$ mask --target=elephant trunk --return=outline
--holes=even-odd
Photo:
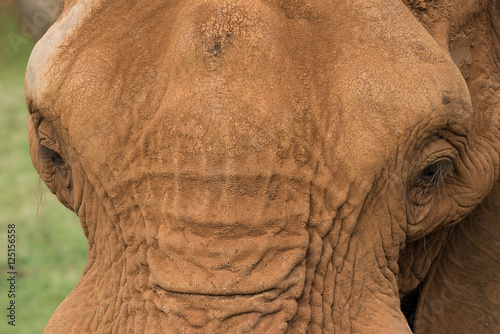
[[[88,263],[81,281],[53,315],[44,332],[89,333],[106,333],[125,328],[130,332],[249,333],[289,333],[321,330],[332,333],[411,333],[399,308],[399,300],[393,271],[387,268],[386,252],[381,240],[357,232],[374,225],[348,212],[333,219],[333,228],[323,234],[310,220],[318,218],[316,209],[311,213],[310,184],[277,176],[242,179],[237,177],[203,178],[192,176],[177,179],[173,187],[166,175],[149,176],[140,182],[131,182],[132,189],[121,188],[122,192],[130,195],[137,203],[131,206],[130,198],[114,196],[110,202],[98,197],[89,182],[85,186],[78,212],[90,243]],[[346,229],[351,225],[356,225],[352,238]],[[340,240],[335,237],[340,230]]]
[[[133,328],[133,332],[192,333],[222,333],[245,332],[263,333],[272,328],[274,333],[284,332],[297,310],[297,300],[301,296],[304,284],[306,256],[309,245],[309,238],[306,226],[309,216],[309,184],[280,175],[210,176],[194,173],[178,176],[163,174],[147,175],[129,183],[129,187],[108,190],[111,200],[95,196],[105,192],[92,189],[91,182],[87,182],[78,212],[89,239],[89,262],[79,284],[58,309],[46,328],[47,334],[64,328],[67,333],[111,333],[116,328]],[[88,294],[96,294],[95,298],[88,298]],[[73,319],[72,324],[66,323],[66,319]],[[78,307],[78,315],[73,311]]]

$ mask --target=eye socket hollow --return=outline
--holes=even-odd
[[[43,145],[40,145],[39,153],[44,160],[49,162],[50,163],[54,166],[59,167],[65,166],[66,164],[64,160],[59,153]]]
[[[426,188],[441,184],[445,181],[447,177],[451,175],[454,169],[453,161],[449,158],[442,158],[432,163],[426,167],[421,171],[416,183],[417,187]]]

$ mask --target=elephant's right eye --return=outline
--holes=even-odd
[[[38,154],[46,171],[50,173],[63,172],[69,167],[64,159],[61,145],[57,139],[58,137],[55,132],[53,126],[46,121],[41,116],[36,131],[38,138],[39,145],[38,150]]]
[[[52,126],[46,122],[42,117],[37,128],[37,133],[39,141],[39,154],[45,164],[49,167],[63,167],[67,165],[62,157],[62,149],[60,143],[55,139],[56,135],[54,130]]]
[[[43,117],[42,113],[34,108],[30,108],[30,150],[35,168],[52,193],[54,193],[63,204],[74,211],[73,202],[73,186],[72,169],[67,150],[65,145],[55,127],[51,122]]]
[[[42,158],[43,159],[47,162],[53,166],[58,167],[66,166],[66,164],[64,160],[59,153],[41,144],[40,146],[39,153]]]

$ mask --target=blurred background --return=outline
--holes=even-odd
[[[0,333],[42,333],[44,328],[52,313],[78,282],[86,261],[87,244],[77,216],[60,204],[39,178],[31,163],[28,141],[28,114],[25,103],[24,92],[24,75],[29,56],[34,45],[58,16],[62,7],[62,0],[0,0],[0,269]],[[10,301],[8,297],[7,236],[7,224],[16,224],[16,318],[15,327],[8,325],[7,310]]]

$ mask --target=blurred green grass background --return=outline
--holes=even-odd
[[[61,205],[40,180],[30,160],[27,135],[28,129],[28,116],[24,96],[24,75],[28,58],[34,43],[25,39],[22,35],[16,14],[13,9],[3,5],[0,0],[0,250],[0,266],[1,270],[0,289],[0,333],[42,333],[50,316],[79,280],[86,261],[87,243],[76,215]],[[16,327],[8,326],[7,309],[9,304],[7,274],[7,224],[16,224],[16,270],[18,274],[16,284]],[[16,38],[17,44],[12,44],[12,38]]]

